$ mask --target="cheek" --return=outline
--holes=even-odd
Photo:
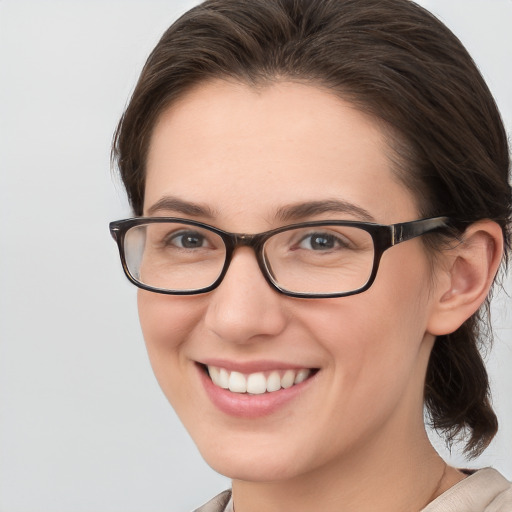
[[[317,339],[323,339],[329,351],[342,360],[346,356],[359,359],[375,359],[379,356],[390,355],[400,349],[413,349],[421,342],[425,329],[425,299],[422,292],[423,287],[418,281],[414,293],[394,282],[376,284],[366,292],[348,298],[332,299],[322,303],[310,303],[302,318],[308,318],[309,328]]]
[[[139,290],[137,297],[138,309],[140,322],[148,350],[154,350],[159,351],[172,348],[179,345],[181,336],[186,332],[185,326],[190,323],[186,320],[193,315],[193,309],[179,301],[174,297],[150,292],[143,290]]]
[[[178,385],[182,377],[181,373],[185,367],[186,355],[184,349],[186,340],[199,322],[198,308],[192,302],[197,301],[197,297],[178,297],[154,293],[143,290],[138,290],[138,304],[139,318],[148,354],[155,375],[162,389],[169,400],[173,399],[173,390],[178,390],[183,387]]]
[[[375,401],[384,400],[386,396],[392,399],[399,397],[407,386],[412,385],[416,388],[416,392],[422,394],[424,373],[428,360],[428,343],[426,343],[426,328],[428,316],[429,292],[428,273],[419,271],[418,259],[405,262],[398,256],[392,260],[393,269],[384,264],[381,280],[372,289],[367,298],[368,302],[366,309],[368,315],[359,317],[362,336],[371,342],[362,341],[365,348],[364,356],[366,363],[364,380],[375,387]],[[386,279],[386,277],[406,275],[407,279]]]
[[[361,408],[361,413],[366,414],[374,405],[377,409],[387,401],[396,399],[408,382],[416,381],[421,388],[421,380],[416,378],[416,373],[421,374],[426,363],[423,353],[428,309],[428,280],[425,274],[405,272],[410,277],[405,283],[385,277],[400,275],[400,269],[390,270],[383,260],[383,270],[372,287],[367,292],[351,297],[310,304],[303,317],[309,320],[309,329],[331,355],[334,375],[339,389],[348,390],[343,397],[351,402],[352,407]]]

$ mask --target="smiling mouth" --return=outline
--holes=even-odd
[[[247,374],[235,371],[230,371],[223,368],[209,365],[204,367],[214,385],[220,388],[228,390],[234,393],[260,395],[258,394],[271,393],[284,389],[287,389],[303,382],[312,376],[318,370],[305,368],[300,369],[276,370],[268,372],[258,372]]]

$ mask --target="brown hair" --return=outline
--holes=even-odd
[[[457,38],[435,17],[409,0],[208,0],[185,14],[167,30],[149,57],[115,135],[113,153],[135,214],[142,215],[145,178],[145,162],[153,127],[165,108],[196,84],[214,78],[230,78],[251,85],[263,84],[282,79],[299,81],[324,86],[382,122],[386,130],[399,177],[414,193],[422,216],[447,215],[463,223],[471,223],[481,219],[492,219],[502,226],[506,249],[505,262],[510,243],[511,191],[508,183],[509,155],[506,133],[493,98],[470,56]],[[497,420],[490,403],[488,376],[479,349],[480,344],[492,341],[487,302],[453,334],[438,337],[431,356],[425,384],[425,405],[433,426],[444,432],[449,443],[466,434],[466,452],[476,456],[487,446],[497,430]]]

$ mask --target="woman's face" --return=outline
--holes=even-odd
[[[223,282],[213,292],[192,296],[170,296],[139,290],[138,302],[141,323],[152,366],[161,387],[211,467],[232,478],[259,481],[291,478],[337,464],[351,464],[376,450],[394,449],[401,438],[423,435],[423,382],[433,338],[428,332],[434,285],[421,239],[413,239],[384,253],[375,283],[367,292],[349,297],[309,300],[287,297],[271,289],[261,273],[251,248],[238,248]],[[376,123],[342,100],[320,88],[296,83],[277,83],[259,89],[220,80],[199,86],[164,112],[154,130],[148,158],[145,197],[145,215],[172,216],[202,221],[233,233],[257,233],[295,222],[314,220],[369,220],[384,224],[414,220],[418,216],[414,198],[393,174],[384,137]],[[286,389],[258,394],[232,392],[213,383],[204,368],[211,367],[226,373],[238,372],[255,381],[264,377],[266,383],[299,375],[307,380]],[[339,205],[325,211],[296,206],[337,200]]]

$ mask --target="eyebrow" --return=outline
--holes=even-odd
[[[215,218],[216,214],[210,207],[197,203],[182,200],[173,196],[164,196],[150,207],[148,207],[147,214],[151,216],[158,212],[165,211],[170,211],[187,216],[202,217],[209,219]]]
[[[276,211],[276,218],[284,222],[295,221],[300,220],[324,213],[334,213],[349,214],[357,217],[361,220],[369,222],[375,222],[374,217],[365,209],[352,203],[346,201],[334,199],[305,202],[282,207]]]
[[[305,219],[325,213],[332,213],[349,214],[359,218],[361,220],[369,222],[375,222],[374,218],[368,211],[361,207],[352,203],[346,201],[335,199],[327,199],[329,200],[303,202],[285,206],[278,208],[275,213],[275,218],[282,222],[291,222]],[[164,196],[147,209],[147,214],[151,216],[159,212],[171,211],[185,216],[196,217],[201,217],[212,220],[217,216],[216,212],[206,205],[183,200],[173,196]]]

